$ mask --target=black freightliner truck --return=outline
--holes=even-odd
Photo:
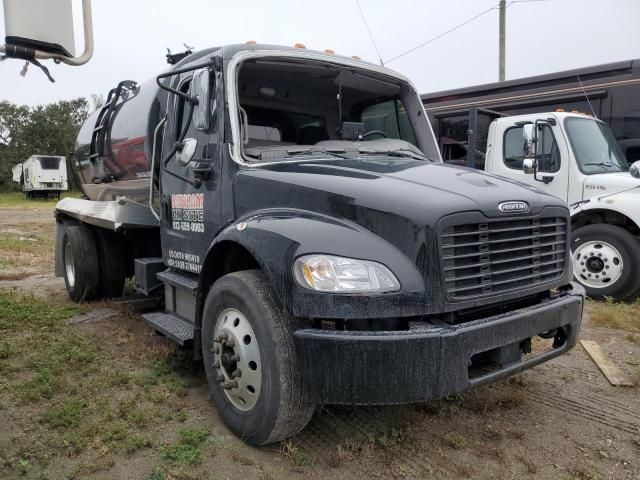
[[[515,374],[564,353],[575,345],[581,322],[584,292],[572,279],[569,257],[569,212],[560,200],[525,185],[470,169],[443,164],[421,101],[410,81],[393,71],[353,58],[295,48],[237,44],[170,57],[171,68],[147,84],[124,81],[110,92],[105,106],[90,117],[80,131],[73,162],[76,179],[85,192],[85,199],[65,199],[57,204],[56,273],[64,278],[70,297],[76,301],[122,296],[125,279],[133,277],[138,295],[163,298],[164,309],[143,315],[151,326],[202,358],[214,403],[228,427],[250,444],[266,444],[291,436],[306,426],[317,404],[391,404],[428,401]],[[543,337],[546,349],[532,351],[532,339]]]

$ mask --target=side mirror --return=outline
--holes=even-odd
[[[640,179],[640,160],[638,160],[631,164],[629,171],[632,177],[637,178],[635,179]]]
[[[523,166],[523,172],[526,174],[534,174],[535,172],[535,162],[536,160],[532,158],[525,158],[523,161],[522,168]]]
[[[208,131],[211,125],[212,109],[212,79],[213,75],[210,69],[202,69],[195,72],[193,76],[192,87],[192,91],[198,102],[194,109],[193,120],[195,128],[200,131]]]
[[[197,140],[192,138],[187,138],[183,141],[181,150],[177,154],[177,159],[179,163],[185,166],[190,163],[195,153],[197,145]]]
[[[532,124],[524,124],[523,127],[523,154],[525,158],[535,158],[535,126]]]

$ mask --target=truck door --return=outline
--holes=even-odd
[[[196,128],[196,114],[190,114],[191,108],[187,99],[170,94],[167,107],[168,114],[164,132],[160,178],[161,232],[162,251],[165,264],[176,269],[199,273],[202,264],[213,237],[220,228],[220,166],[219,150],[221,130],[217,110],[212,110],[210,127],[206,130]],[[175,88],[193,97],[192,86],[193,72],[189,72],[171,82]],[[186,133],[182,142],[182,148],[167,161],[168,154],[186,129]],[[212,85],[210,90],[213,97],[220,94],[220,89]],[[215,78],[213,74],[211,82],[215,84]],[[211,104],[221,104],[212,100]]]
[[[523,126],[507,122],[507,118],[498,121],[502,128],[498,128],[495,137],[495,143],[492,147],[493,151],[490,171],[534,186],[567,202],[568,198],[569,164],[569,150],[559,126],[544,125],[540,126],[536,159],[538,166],[537,181],[534,175],[523,172],[523,161],[525,157],[523,134]]]

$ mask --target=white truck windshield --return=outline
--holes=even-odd
[[[581,171],[586,174],[592,174],[628,171],[628,166],[625,157],[620,149],[610,128],[601,122],[586,118],[569,117],[565,121],[565,126],[574,155]]]

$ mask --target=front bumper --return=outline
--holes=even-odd
[[[438,326],[419,324],[407,331],[366,332],[307,329],[296,331],[294,337],[305,380],[310,383],[320,404],[392,404],[428,401],[463,391],[471,387],[492,382],[535,366],[570,350],[577,342],[582,316],[584,289],[575,283],[571,283],[571,288],[535,305],[495,316],[456,325]],[[558,328],[559,333],[553,348],[537,355],[531,354],[523,357],[519,349],[523,341]],[[485,354],[489,357],[496,359],[495,363],[478,375],[470,370],[472,359]]]

